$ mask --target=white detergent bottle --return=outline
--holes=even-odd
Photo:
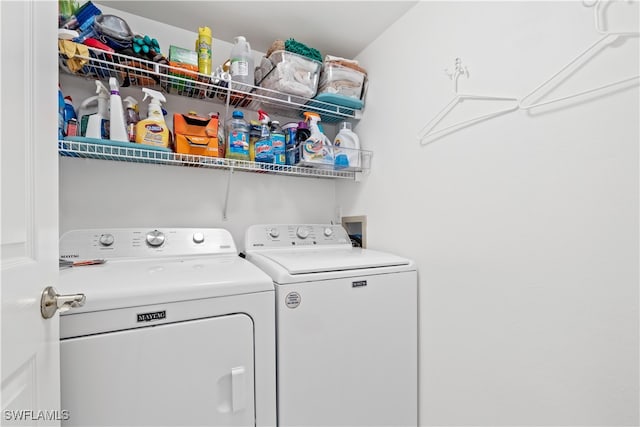
[[[96,90],[98,102],[98,112],[89,116],[85,136],[89,138],[102,139],[108,139],[109,130],[107,117],[108,113],[109,92],[102,82],[96,79]]]
[[[333,167],[334,163],[332,145],[330,140],[320,129],[318,125],[321,119],[318,113],[311,112],[304,112],[305,119],[308,121],[309,127],[311,134],[309,138],[303,143],[302,156],[303,161],[312,165],[325,166],[329,166]]]
[[[254,85],[254,63],[253,56],[250,45],[244,36],[238,36],[234,38],[234,45],[232,48],[230,55],[230,74],[233,81],[250,85]],[[251,90],[251,87],[242,85],[234,85],[232,88],[247,92]]]
[[[110,140],[125,142],[129,142],[129,139],[125,123],[123,106],[118,84],[116,78],[112,77],[109,80],[110,90]]]
[[[360,145],[358,136],[352,130],[352,126],[350,122],[344,121],[339,124],[339,131],[334,140],[335,168],[344,168],[359,169],[361,166],[360,151]]]

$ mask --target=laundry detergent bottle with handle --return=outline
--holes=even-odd
[[[309,127],[311,133],[309,138],[303,143],[302,156],[302,161],[303,161],[314,166],[329,166],[333,167],[333,152],[331,142],[327,136],[323,133],[321,131],[318,124],[321,120],[319,114],[312,112],[304,112],[304,115]]]
[[[147,88],[143,88],[144,95],[143,101],[148,97],[152,98],[149,104],[147,118],[138,122],[136,126],[136,142],[142,144],[164,147],[168,147],[169,143],[169,131],[166,124],[162,110],[161,102],[166,102],[164,95],[157,91]]]
[[[349,168],[356,169],[360,168],[361,163],[360,154],[360,145],[358,136],[353,132],[351,123],[345,121],[340,123],[339,127],[339,131],[334,140],[333,146],[335,159],[335,165],[336,169]]]
[[[234,38],[234,45],[232,48],[230,55],[230,73],[232,81],[240,83],[244,83],[250,85],[254,85],[254,61],[250,45],[244,36],[238,36]],[[247,92],[251,90],[251,87],[240,85],[233,85],[232,88]]]
[[[98,109],[97,113],[90,115],[88,121],[85,136],[89,138],[102,139],[109,139],[109,129],[107,116],[108,114],[108,105],[110,93],[101,81],[96,80],[96,89],[98,104]]]
[[[258,112],[261,125],[260,135],[259,139],[255,143],[255,161],[265,163],[274,163],[274,157],[272,144],[269,125],[268,124],[270,119],[264,110],[259,110]]]

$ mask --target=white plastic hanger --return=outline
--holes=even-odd
[[[520,108],[527,110],[537,107],[589,94],[613,87],[626,84],[634,80],[638,80],[640,75],[637,75],[566,96],[531,104],[525,105],[526,100],[536,95],[538,91],[548,85],[567,70],[584,58],[589,58],[596,55],[600,50],[605,48],[616,41],[621,37],[638,37],[639,32],[621,31],[615,32],[605,30],[601,18],[601,5],[609,1],[598,0],[594,2],[583,1],[583,4],[588,7],[594,6],[595,25],[596,31],[603,36],[592,44],[548,79],[539,85],[531,92],[520,99],[519,104]]]
[[[518,109],[517,98],[492,96],[469,94],[458,94],[458,78],[463,75],[468,76],[468,70],[462,66],[460,58],[456,58],[455,63],[455,68],[453,73],[447,73],[454,82],[454,91],[455,95],[451,101],[431,120],[422,128],[418,134],[418,138],[421,144],[425,145],[442,136],[471,125]],[[483,115],[445,127],[445,128],[434,131],[435,126],[439,123],[459,104],[465,100],[482,100],[505,101],[515,101],[514,106],[504,109]]]

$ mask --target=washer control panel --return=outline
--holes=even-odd
[[[159,229],[151,227],[147,228],[97,229],[72,230],[66,233],[60,238],[60,257],[71,261],[78,260],[103,259],[168,256],[180,256],[231,253],[236,254],[237,250],[232,237],[228,231],[223,229],[203,229],[179,228]]]
[[[334,245],[342,245],[351,246],[350,239],[345,229],[341,225],[325,224],[267,224],[265,225],[255,225],[248,228],[245,238],[245,246],[246,250],[265,248],[292,247]]]

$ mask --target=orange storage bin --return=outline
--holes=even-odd
[[[208,117],[201,117],[194,114],[174,114],[173,118],[174,140],[175,149],[176,153],[184,154],[208,156],[213,157],[224,157],[224,152],[219,143],[218,136],[218,132],[219,120],[218,116]]]

